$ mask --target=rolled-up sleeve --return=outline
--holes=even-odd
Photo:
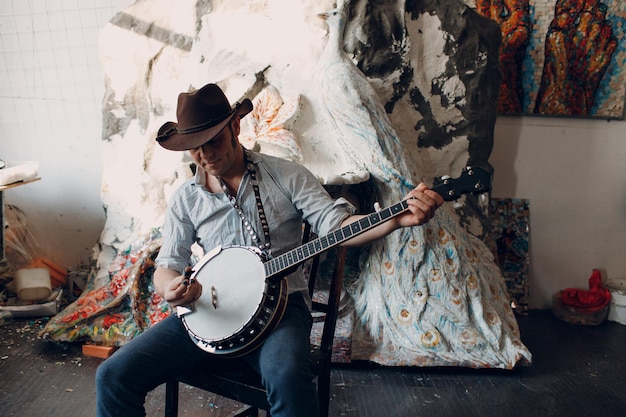
[[[169,203],[162,230],[163,240],[159,253],[156,259],[157,266],[177,271],[181,273],[190,263],[192,254],[191,247],[194,242],[195,236],[195,230],[194,226],[183,208],[184,204],[183,194],[179,193],[175,193]]]

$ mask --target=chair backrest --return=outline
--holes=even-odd
[[[320,291],[316,286],[320,272],[320,255],[311,259],[306,267],[309,275],[309,292],[313,300],[312,305],[313,314],[324,315],[320,340],[313,340],[312,347],[313,362],[317,376],[318,398],[321,417],[328,417],[329,409],[330,387],[330,372],[333,349],[333,343],[343,283],[343,274],[346,252],[345,248],[339,247],[333,255],[333,264],[328,286],[324,285],[324,289]],[[186,375],[166,383],[166,394],[165,417],[174,417],[178,415],[178,386],[180,382],[211,392],[224,397],[244,403],[248,406],[235,416],[257,416],[259,409],[268,410],[269,406],[266,400],[265,391],[261,383],[260,377],[250,367],[238,369],[226,369],[215,372],[209,372],[202,370],[191,375]],[[303,227],[303,242],[305,243],[313,237],[310,226],[306,222]]]
[[[319,266],[321,260],[321,256],[317,256],[312,259],[308,273],[309,277],[308,283],[309,287],[309,293],[312,299],[312,309],[314,313],[319,313],[323,315],[323,325],[321,337],[318,345],[315,340],[313,342],[319,350],[322,355],[329,355],[329,362],[331,354],[332,356],[334,336],[341,298],[346,254],[346,247],[336,247],[333,252],[334,261],[331,272],[329,277],[322,277],[329,280],[328,285],[324,285],[323,288],[316,292],[320,276]],[[305,222],[303,234],[303,242],[307,242],[313,238],[310,225]]]

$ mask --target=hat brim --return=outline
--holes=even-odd
[[[249,113],[253,107],[252,102],[248,99],[244,99],[242,102],[237,104],[230,114],[223,120],[215,125],[203,130],[190,133],[182,133],[178,131],[178,124],[175,122],[167,122],[160,127],[156,140],[163,148],[174,151],[184,151],[197,148],[210,141],[221,132],[224,128],[234,117],[238,116],[243,117]]]

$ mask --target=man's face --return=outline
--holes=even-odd
[[[227,178],[231,175],[239,174],[241,168],[240,147],[237,139],[240,129],[239,117],[236,117],[217,135],[212,139],[199,147],[189,151],[196,164],[200,166],[208,173],[214,176]]]

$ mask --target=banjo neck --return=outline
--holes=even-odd
[[[317,255],[353,238],[399,215],[408,209],[409,205],[405,199],[379,211],[370,214],[354,222],[340,228],[326,235],[312,240],[303,245],[282,254],[265,262],[264,266],[267,279],[271,282],[278,282],[294,267]],[[444,178],[437,180],[430,189],[441,195],[445,201],[454,201],[466,193],[479,194],[491,190],[491,175],[486,171],[480,168],[466,167],[458,179]]]
[[[282,254],[265,262],[264,267],[268,281],[277,281],[283,278],[286,273],[292,268],[315,256],[355,237],[387,221],[400,214],[408,209],[408,204],[405,200],[391,206],[366,216],[352,223],[342,227],[324,236],[312,240],[303,245]]]

